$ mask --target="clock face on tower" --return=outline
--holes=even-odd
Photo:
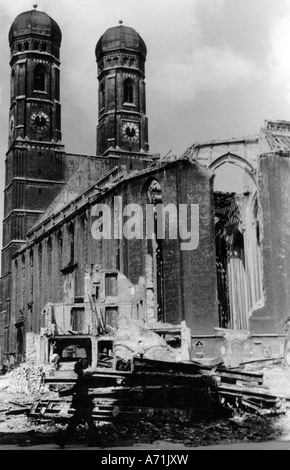
[[[134,142],[138,141],[139,135],[139,128],[137,124],[131,122],[127,122],[123,124],[122,129],[122,133],[124,140],[126,140],[130,142]]]
[[[49,116],[44,112],[42,111],[36,111],[38,112],[33,112],[31,116],[31,124],[34,129],[41,132],[47,130],[50,124]]]

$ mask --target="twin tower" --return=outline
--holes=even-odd
[[[2,273],[4,277],[10,272],[12,255],[25,243],[25,235],[45,210],[66,182],[65,166],[68,159],[61,141],[60,60],[61,31],[56,22],[45,13],[35,9],[16,16],[9,32],[9,41],[11,53],[11,91],[9,117],[9,142],[6,160],[5,194],[3,232]],[[95,50],[98,69],[99,90],[98,95],[97,155],[121,157],[129,155],[138,159],[148,156],[148,126],[146,114],[145,85],[146,44],[133,28],[124,26],[121,21],[118,26],[108,29],[99,40]]]

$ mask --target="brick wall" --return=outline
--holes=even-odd
[[[253,312],[250,322],[253,333],[283,333],[285,328],[285,318],[290,315],[289,307],[290,303],[290,213],[289,209],[290,201],[290,154],[269,153],[260,156],[258,170],[258,181],[259,201],[262,212],[262,221],[261,228],[262,250],[265,306]]]

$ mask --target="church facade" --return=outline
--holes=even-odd
[[[146,112],[145,66],[147,52],[145,42],[135,30],[122,24],[108,29],[97,42],[96,53],[99,87],[98,91],[99,109],[96,156],[67,154],[61,137],[60,66],[61,29],[46,13],[35,10],[19,14],[10,28],[9,39],[11,54],[11,98],[9,114],[9,139],[6,165],[1,287],[0,346],[1,362],[19,363],[25,360],[47,362],[53,345],[63,354],[74,355],[82,348],[89,364],[95,365],[102,340],[109,348],[112,333],[120,317],[138,319],[160,334],[180,333],[182,323],[191,330],[192,355],[214,356],[227,348],[223,339],[238,332],[243,339],[234,345],[239,354],[258,357],[276,357],[282,354],[290,291],[290,219],[288,205],[290,194],[290,124],[283,121],[267,122],[259,134],[247,138],[194,144],[180,157],[162,158],[149,152],[148,123]],[[163,221],[161,234],[158,220]]]

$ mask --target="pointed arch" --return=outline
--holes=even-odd
[[[72,221],[69,225],[68,229],[69,245],[69,263],[73,263],[74,262],[75,248],[75,229],[74,224]]]
[[[46,89],[46,69],[44,65],[42,64],[37,64],[34,69],[33,78],[33,86],[34,90],[41,91],[45,91]]]
[[[127,78],[124,82],[124,102],[129,103],[133,103],[134,101],[135,88],[133,80],[131,78]]]

